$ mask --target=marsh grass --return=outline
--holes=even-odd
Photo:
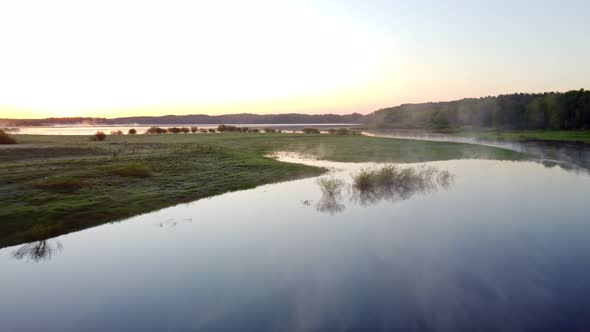
[[[320,178],[315,181],[320,187],[324,195],[335,196],[340,195],[344,186],[344,182],[340,179],[333,177],[323,177],[325,178]]]
[[[354,175],[353,176],[353,198],[359,200],[363,204],[375,202],[383,199],[396,200],[402,200],[407,199],[416,194],[427,194],[442,189],[448,189],[454,181],[454,176],[449,172],[445,170],[440,170],[433,166],[423,166],[412,168],[402,168],[393,164],[388,164],[382,167],[374,169],[365,169]]]
[[[42,180],[37,183],[36,187],[40,189],[51,191],[66,193],[73,193],[77,191],[83,187],[83,183],[79,178],[68,176],[62,176],[58,177],[53,177]]]

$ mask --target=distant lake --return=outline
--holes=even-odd
[[[0,331],[441,331],[584,331],[588,326],[590,290],[590,224],[588,216],[589,173],[530,161],[453,160],[399,166],[408,168],[435,167],[453,174],[453,181],[444,187],[395,195],[358,196],[347,186],[338,196],[326,198],[313,178],[268,185],[192,202],[47,240],[0,250]],[[286,154],[280,160],[330,167],[331,174],[323,176],[339,178],[350,186],[352,174],[378,164],[316,161]]]
[[[114,131],[120,130],[126,133],[131,129],[136,129],[139,134],[143,134],[149,127],[156,126],[164,128],[177,127],[189,127],[194,126],[206,129],[213,128],[217,128],[219,124],[160,124],[156,125],[127,125],[105,126],[86,126],[82,125],[68,126],[40,126],[18,127],[18,131],[10,132],[13,134],[48,135],[91,135],[99,131],[107,133]],[[263,128],[271,128],[287,130],[299,130],[306,127],[310,127],[322,129],[359,126],[356,124],[339,123],[301,124],[231,124],[225,123],[225,125],[234,125],[240,127]]]

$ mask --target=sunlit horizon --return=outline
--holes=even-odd
[[[91,4],[66,0],[53,2],[31,1],[7,2],[0,4],[0,43],[4,51],[0,54],[0,118],[95,117],[155,116],[160,115],[257,113],[366,114],[381,108],[410,103],[452,100],[520,92],[541,92],[574,90],[590,87],[590,45],[582,42],[589,27],[584,16],[590,6],[582,1],[571,1],[575,10],[562,3],[523,1],[517,4],[502,0],[491,4],[457,1],[445,3],[426,1],[410,3],[391,1],[281,1],[259,0],[247,2],[232,0],[209,2],[173,1],[106,1]]]

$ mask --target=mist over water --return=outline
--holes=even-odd
[[[454,142],[483,145],[508,149],[528,154],[549,166],[560,164],[561,167],[574,170],[582,168],[587,170],[590,169],[590,146],[584,144],[580,144],[564,142],[550,142],[528,141],[517,142],[513,141],[503,141],[482,139],[470,137],[463,137],[437,133],[423,132],[408,130],[372,130],[362,133],[369,136],[434,141]]]
[[[454,174],[452,185],[437,190],[419,191],[402,199],[379,199],[363,205],[353,199],[347,188],[360,170],[383,166],[375,163],[346,164],[308,159],[285,153],[278,158],[329,167],[329,176],[345,183],[337,196],[343,208],[325,207],[325,195],[315,178],[280,183],[205,199],[48,240],[46,244],[37,243],[0,249],[1,330],[12,331],[196,330],[285,331],[329,331],[340,330],[377,331],[528,331],[583,330],[590,312],[586,304],[590,294],[590,258],[589,225],[587,221],[587,191],[590,186],[590,176],[583,172],[570,172],[559,166],[549,168],[537,162],[460,160],[401,165],[405,168],[431,167]],[[42,248],[53,248],[50,257],[36,254],[49,252]]]

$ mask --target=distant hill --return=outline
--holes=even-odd
[[[240,114],[235,114],[211,116],[202,114],[192,115],[139,116],[115,118],[111,119],[103,118],[74,117],[70,118],[23,119],[0,119],[0,126],[30,126],[53,125],[112,125],[135,124],[141,125],[194,124],[287,124],[354,123],[363,123],[365,118],[362,114],[355,113],[347,115],[328,114],[314,115],[293,113],[285,114],[257,114],[244,113]]]
[[[285,114],[259,114],[244,113],[240,114],[234,114],[213,116],[205,115],[184,115],[178,116],[172,115],[149,117],[148,116],[119,118],[108,120],[113,124],[127,124],[131,123],[144,124],[301,124],[324,123],[359,123],[363,122],[364,116],[357,113],[346,115],[327,114],[319,115],[313,115],[293,113]]]
[[[364,124],[370,127],[410,129],[436,129],[468,127],[473,128],[522,129],[553,129],[558,130],[581,129],[590,129],[590,92],[583,89],[564,92],[552,92],[531,94],[522,93],[476,98],[468,98],[454,101],[407,104],[381,109],[365,116],[357,113],[345,115],[330,114],[314,115],[294,113],[284,114],[255,114],[247,113],[211,116],[202,114],[190,115],[141,116],[108,119],[104,118],[81,118],[13,119],[0,119],[0,127],[54,125],[73,125],[77,124],[94,125],[123,125],[127,124],[148,125],[211,124],[297,124],[347,123]]]
[[[508,129],[553,129],[558,130],[581,129],[590,129],[590,91],[582,90],[569,91],[564,93],[556,92],[533,94],[518,93],[493,97],[471,98],[447,102],[435,102],[415,104],[408,104],[382,109],[367,115],[365,120],[372,126],[382,128],[429,129],[457,128],[462,127]]]

